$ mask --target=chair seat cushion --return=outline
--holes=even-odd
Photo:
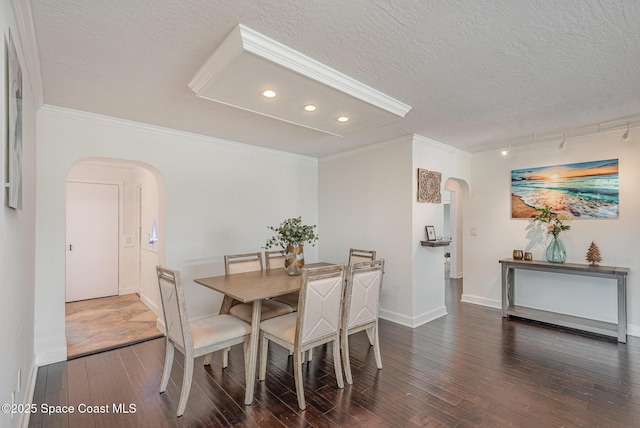
[[[296,327],[297,321],[297,313],[289,313],[291,314],[284,315],[261,322],[260,327],[261,330],[288,343],[293,344],[295,340]]]
[[[291,293],[284,295],[273,297],[272,300],[286,304],[291,307],[294,312],[296,312],[298,307],[299,293],[300,292],[293,292],[295,293]]]
[[[293,309],[289,305],[271,300],[264,300],[262,303],[261,320],[265,320],[291,313]],[[252,316],[253,303],[241,303],[234,306],[230,309],[229,314],[251,324]]]
[[[251,328],[249,324],[235,317],[228,315],[218,315],[190,322],[191,335],[194,349],[204,348],[214,344],[241,337],[251,333]]]

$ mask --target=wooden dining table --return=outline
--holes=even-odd
[[[288,275],[283,268],[274,269],[193,279],[196,283],[224,294],[224,298],[221,309],[221,313],[227,313],[234,299],[243,303],[252,303],[252,309],[251,332],[248,352],[247,379],[253,379],[246,384],[245,399],[245,404],[250,405],[253,400],[255,385],[259,338],[262,300],[299,291],[302,277]],[[328,263],[320,262],[305,265],[305,267],[318,267],[331,265]]]

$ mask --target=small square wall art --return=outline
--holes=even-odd
[[[441,180],[442,174],[438,172],[430,171],[420,168],[418,170],[418,193],[417,198],[418,202],[422,202],[441,203]]]

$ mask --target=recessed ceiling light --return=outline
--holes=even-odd
[[[277,95],[275,91],[268,89],[270,90],[264,90],[266,91],[262,92],[262,95],[268,98],[272,98],[277,96],[275,95]]]
[[[349,119],[347,116],[339,116],[337,119],[338,122],[344,123],[350,120]]]
[[[317,108],[316,106],[312,104],[308,104],[303,107],[304,110],[308,112],[312,112],[317,110]]]

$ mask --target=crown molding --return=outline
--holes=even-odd
[[[86,121],[119,128],[151,133],[160,135],[213,143],[265,153],[318,162],[316,157],[294,153],[228,140],[159,126],[93,113],[45,104],[40,110],[43,114],[60,117]]]
[[[43,82],[33,19],[31,4],[30,0],[11,0],[16,22],[18,35],[25,64],[23,68],[29,76],[28,80],[31,87],[32,94],[37,110],[45,105]]]
[[[399,137],[394,138],[390,140],[386,140],[354,149],[323,157],[319,159],[320,162],[327,161],[354,156],[365,153],[375,151],[385,146],[394,145],[404,143],[412,143],[414,134],[407,134]]]
[[[413,138],[415,142],[425,143],[447,152],[453,153],[469,158],[473,158],[473,153],[439,142],[417,134],[413,134]]]
[[[239,23],[237,27],[245,50],[269,60],[333,88],[374,105],[398,116],[403,117],[410,111],[412,107],[327,66],[288,47],[253,30]]]
[[[412,107],[331,68],[251,29],[239,23],[229,34],[198,71],[187,85],[197,94],[207,86],[210,78],[223,69],[244,51],[272,62],[299,74],[398,116],[403,117],[410,111]]]

